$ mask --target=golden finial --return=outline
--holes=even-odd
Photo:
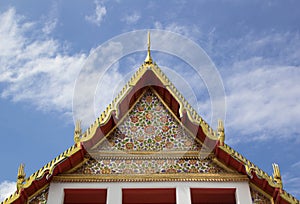
[[[75,125],[74,136],[74,141],[75,143],[79,143],[80,141],[80,136],[82,135],[81,122],[80,120],[77,120]]]
[[[148,43],[147,44],[148,48],[147,52],[147,56],[145,60],[145,64],[152,64],[153,60],[152,62],[150,47],[150,31],[148,31]]]
[[[19,168],[18,168],[17,183],[17,189],[18,191],[22,188],[23,184],[23,183],[25,180],[25,175],[26,177],[24,170],[24,164],[20,164]]]
[[[219,143],[222,147],[224,145],[225,137],[224,125],[222,120],[220,118],[218,121],[218,128],[217,130],[218,134]]]
[[[283,186],[282,184],[282,181],[280,171],[278,164],[274,163],[272,164],[273,168],[273,176],[274,180],[280,187],[281,190]]]

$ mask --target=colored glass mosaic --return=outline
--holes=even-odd
[[[201,150],[201,145],[197,142],[188,134],[180,124],[152,91],[149,90],[145,93],[123,121],[107,138],[98,148],[98,150],[104,150],[139,151],[165,151],[193,150],[197,151]]]
[[[49,190],[49,187],[48,187],[36,196],[31,199],[28,203],[31,204],[46,204],[47,202]]]
[[[252,200],[253,203],[258,204],[270,204],[273,203],[269,200],[271,199],[269,199],[262,194],[256,190],[250,187],[251,194]]]
[[[219,167],[210,160],[212,159],[151,159],[147,160],[141,159],[116,159],[96,160],[91,158],[82,166],[74,173],[83,174],[154,174],[177,173],[221,173],[225,171]]]

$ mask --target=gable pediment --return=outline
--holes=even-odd
[[[98,144],[92,148],[92,152],[97,151],[113,151],[132,152],[136,153],[141,152],[159,152],[182,151],[200,151],[203,147],[199,141],[196,141],[196,138],[188,132],[172,112],[164,103],[155,92],[154,90],[149,88],[150,89],[145,90],[139,99],[135,104],[121,120],[119,124]]]
[[[218,174],[229,174],[239,176],[233,170],[223,168],[217,164],[216,160],[213,153],[185,128],[160,97],[154,89],[148,88],[141,95],[136,102],[123,118],[119,122],[114,129],[110,131],[106,137],[100,141],[90,150],[86,160],[82,165],[67,174],[80,175],[100,175],[103,179],[110,175],[125,175],[129,176],[136,175],[157,175],[174,174],[176,178],[180,178],[184,174],[192,174],[200,179],[206,178],[204,174],[217,177],[219,179],[223,178]]]

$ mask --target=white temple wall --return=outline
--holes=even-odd
[[[79,189],[90,188],[98,188],[107,189],[107,204],[122,204],[122,189],[125,188],[176,188],[176,198],[177,204],[191,204],[190,188],[236,188],[236,204],[252,204],[250,190],[248,182],[143,182],[133,182],[107,183],[109,182],[88,183],[82,182],[84,183],[61,183],[51,182],[50,186],[48,198],[48,204],[63,204],[64,198],[64,189],[81,188]]]

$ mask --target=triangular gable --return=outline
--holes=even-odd
[[[153,88],[147,88],[141,95],[128,113],[120,119],[119,124],[104,138],[100,142],[90,149],[88,159],[84,164],[70,172],[70,171],[56,179],[67,180],[73,178],[69,180],[74,180],[74,175],[97,175],[101,177],[94,180],[110,180],[102,175],[109,175],[112,180],[119,179],[118,177],[111,177],[111,175],[125,174],[126,175],[139,175],[138,179],[142,179],[141,174],[193,174],[192,180],[210,180],[213,176],[216,180],[225,181],[223,176],[227,176],[227,180],[234,179],[248,180],[245,176],[240,176],[232,170],[226,170],[217,165],[214,161],[214,156],[199,140],[189,133],[172,112],[171,112]],[[177,176],[170,177],[170,180],[181,177]],[[210,174],[209,176],[201,175],[194,174]],[[222,174],[222,176],[212,174]],[[183,176],[185,180],[189,178]],[[230,176],[224,174],[232,174]],[[78,178],[84,179],[82,176]]]
[[[130,152],[134,151],[135,153],[142,152],[160,152],[162,153],[172,151],[199,151],[202,149],[202,145],[196,141],[194,137],[190,135],[171,112],[163,103],[159,98],[158,94],[155,94],[155,90],[148,88],[150,89],[145,90],[137,102],[128,113],[116,127],[113,131],[106,136],[106,141],[92,148],[101,151],[117,151]]]
[[[164,103],[171,111],[177,119],[181,121],[184,125],[187,128],[196,135],[196,136],[201,142],[205,142],[205,145],[211,148],[215,146],[218,140],[216,134],[213,130],[190,105],[184,98],[156,64],[143,64],[137,71],[114,100],[100,116],[87,130],[82,136],[81,139],[85,146],[89,148],[93,146],[103,138],[112,129],[113,129],[118,122],[127,112],[146,89],[150,87],[154,90]]]
[[[235,174],[240,179],[242,174],[250,181],[252,192],[260,195],[259,199],[268,198],[271,202],[280,203],[299,203],[299,201],[283,190],[278,182],[278,178],[273,178],[264,172],[231,148],[218,138],[218,133],[213,130],[198,114],[189,104],[162,72],[156,64],[148,61],[143,64],[124,87],[117,97],[87,130],[79,138],[75,138],[76,144],[70,148],[25,180],[21,182],[20,189],[3,202],[6,203],[23,203],[29,200],[33,200],[39,196],[44,196],[47,192],[47,188],[53,179],[61,179],[59,175],[64,175],[65,179],[67,173],[84,173],[86,166],[94,164],[100,161],[100,166],[105,165],[103,160],[93,160],[85,150],[98,146],[100,150],[104,150],[105,144],[107,136],[112,138],[119,137],[117,126],[128,111],[128,109],[134,109],[137,100],[143,97],[144,92],[151,88],[153,93],[160,99],[173,118],[173,122],[179,120],[185,129],[193,133],[196,144],[193,148],[197,149],[204,146],[214,152],[205,161],[198,155],[184,155],[183,160],[174,156],[164,160],[171,164],[176,162],[177,168],[190,164],[190,160],[195,166],[206,162],[208,167],[218,169],[214,172],[223,173],[218,179],[224,178],[233,179]],[[181,174],[175,174],[174,180],[189,181],[201,181],[201,177],[194,178],[192,172],[188,168],[181,171],[191,173],[187,179],[186,176],[180,177]],[[157,166],[157,169],[163,169],[167,172],[170,166]],[[167,140],[166,139],[164,145],[160,150],[164,150],[168,149]],[[125,165],[130,159],[123,158]],[[158,174],[163,176],[161,182],[165,178],[164,174]],[[168,178],[172,177],[172,174],[168,174]],[[217,178],[210,178],[213,182]],[[126,142],[121,149],[126,147]],[[71,178],[76,182],[76,177]],[[179,139],[176,144],[180,144]],[[149,178],[146,174],[145,179]],[[133,149],[136,146],[131,145]],[[124,167],[123,172],[126,172]],[[171,172],[175,173],[173,169]]]

